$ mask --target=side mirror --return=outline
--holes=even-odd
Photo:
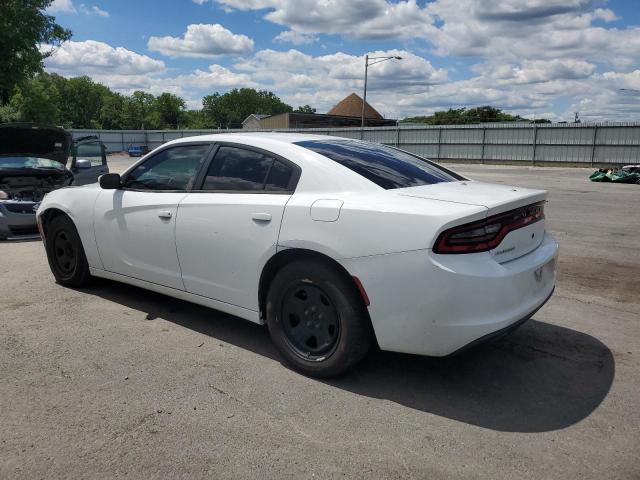
[[[76,169],[88,169],[92,167],[91,161],[86,159],[80,159],[76,160],[75,165],[74,165]]]
[[[115,173],[108,173],[99,177],[99,184],[102,189],[118,189],[122,186],[121,182],[121,178],[119,174]]]

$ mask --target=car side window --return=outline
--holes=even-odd
[[[251,150],[230,146],[221,146],[218,151],[206,174],[203,184],[202,190],[243,191],[257,191],[264,190],[266,180],[275,159],[269,155]]]
[[[174,147],[164,150],[153,156],[137,167],[126,177],[124,188],[140,190],[156,190],[185,191],[191,186],[199,167],[204,160],[209,149],[209,145],[189,145]]]
[[[292,178],[294,172],[292,167],[277,160],[275,160],[267,177],[265,186],[265,190],[272,191],[289,191]]]
[[[91,142],[78,144],[76,148],[76,160],[88,160],[91,162],[91,166],[99,166],[103,165],[102,150],[101,142],[97,141],[95,142]]]

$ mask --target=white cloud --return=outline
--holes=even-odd
[[[79,11],[84,14],[87,15],[97,15],[106,18],[108,18],[110,15],[107,11],[103,10],[97,6],[96,5],[88,6],[85,4],[80,4],[79,7]]]
[[[76,13],[76,10],[73,4],[72,0],[55,0],[47,9],[48,12],[53,13],[65,12],[66,13]]]
[[[291,31],[303,34],[323,33],[336,34],[365,39],[408,38],[422,35],[431,28],[433,21],[426,8],[420,7],[415,0],[403,0],[396,2],[382,0],[217,0],[218,4],[226,8],[245,11],[252,10],[267,10],[264,18],[271,22],[289,27]]]
[[[295,45],[311,44],[317,42],[318,40],[317,36],[313,34],[307,34],[291,30],[287,30],[280,33],[274,38],[274,42],[285,43],[291,43]]]
[[[254,41],[247,36],[233,33],[219,24],[190,24],[182,38],[168,36],[162,37],[151,36],[148,42],[149,50],[159,52],[167,56],[174,57],[213,58],[221,55],[246,53],[253,49]]]
[[[139,75],[164,72],[165,68],[164,62],[133,52],[122,47],[113,47],[106,43],[90,40],[79,42],[69,41],[54,49],[54,54],[45,60],[45,65],[48,70],[66,75],[80,75],[84,74],[97,75]],[[42,46],[42,50],[50,50],[54,47]]]
[[[104,17],[108,17],[110,16],[108,12],[99,8],[99,7],[94,5],[94,6],[91,7],[91,10],[97,15]]]

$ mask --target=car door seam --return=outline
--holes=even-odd
[[[176,209],[176,213],[174,221],[173,230],[174,245],[178,267],[180,271],[180,278],[183,289],[186,293],[186,286],[184,282],[183,273],[179,255],[178,251],[177,240],[177,222],[179,214],[180,207],[182,202],[186,199],[190,192],[185,192],[185,195],[177,202]]]
[[[279,250],[279,240],[284,221],[284,217],[288,203],[292,199],[293,195],[293,192],[286,201],[282,210],[281,218],[278,230],[278,234],[276,238],[276,242],[275,246],[276,252],[277,254]]]
[[[96,229],[95,227],[96,205],[100,197],[104,192],[103,190],[100,190],[96,196],[93,203],[92,212],[92,225],[94,241],[102,269],[105,269],[103,260],[101,254],[99,245],[97,241]]]

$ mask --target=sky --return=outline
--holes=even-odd
[[[546,118],[556,121],[572,121],[577,110],[582,121],[640,121],[640,0],[200,0],[67,0],[55,0],[48,10],[60,24],[72,30],[73,39],[59,47],[45,62],[45,70],[67,76],[86,75],[126,95],[138,89],[156,94],[166,91],[182,96],[190,109],[200,108],[202,96],[245,86],[272,91],[293,107],[309,104],[323,114],[352,91],[362,95],[365,56],[401,56],[403,60],[389,60],[370,67],[367,100],[387,118],[427,115],[443,109],[489,105],[530,118]]]

